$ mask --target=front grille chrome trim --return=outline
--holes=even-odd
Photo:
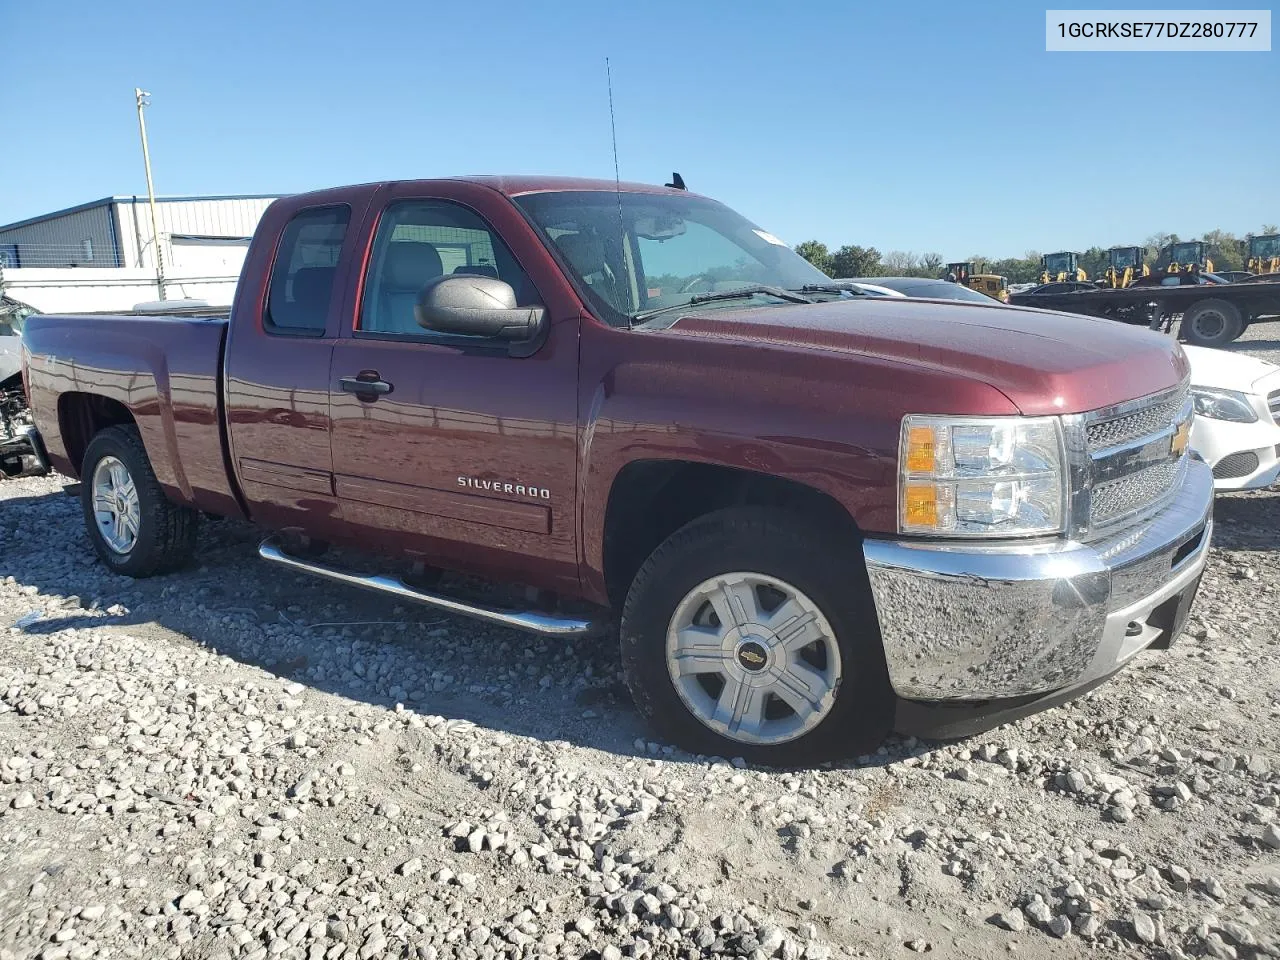
[[[1194,417],[1188,379],[1176,387],[1144,397],[1081,414],[1064,417],[1064,429],[1072,482],[1070,517],[1071,534],[1086,541],[1108,536],[1123,523],[1137,523],[1158,511],[1169,502],[1185,474],[1187,454],[1173,455],[1172,444],[1181,427]]]
[[[1185,465],[1182,458],[1161,461],[1096,487],[1091,498],[1090,521],[1093,528],[1108,526],[1143,510],[1161,504],[1170,496],[1177,485]]]
[[[1085,414],[1087,436],[1090,449],[1096,451],[1127,446],[1144,435],[1159,432],[1174,421],[1174,415],[1185,403],[1189,396],[1189,378],[1175,388],[1153,395],[1099,409]]]

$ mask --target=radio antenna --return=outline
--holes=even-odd
[[[620,249],[619,253],[621,257],[626,249],[626,237],[621,198],[620,179],[616,133],[616,125],[613,100],[610,59],[605,58],[613,156],[615,171],[615,193],[617,205]]]
[[[608,99],[610,116],[613,158],[615,169],[615,184],[620,195],[620,180],[616,134],[616,126],[612,88],[610,59],[605,57],[606,68]]]

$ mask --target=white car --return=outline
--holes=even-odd
[[[859,289],[868,294],[878,296],[886,297],[905,298],[907,295],[891,288],[871,283],[848,281],[839,281],[842,283],[846,283]]]
[[[1190,443],[1192,448],[1213,470],[1216,490],[1243,490],[1269,487],[1280,477],[1280,366],[1238,353],[1219,349],[1184,346],[1191,368],[1191,388],[1195,409]]]

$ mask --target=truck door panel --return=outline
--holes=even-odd
[[[541,302],[538,291],[500,235],[472,207],[443,197],[397,196],[391,188],[372,240],[359,301],[352,304],[354,329],[334,346],[330,383],[335,489],[350,536],[375,536],[406,553],[449,566],[553,588],[577,583],[575,518],[577,445],[576,396],[578,314],[565,310],[550,316],[548,337],[531,357],[511,357],[500,343],[443,338],[417,325],[413,309],[419,291],[428,281],[447,274],[493,275],[511,284],[522,306]],[[385,392],[349,392],[375,380]]]
[[[271,528],[298,528],[320,537],[333,533],[340,516],[332,481],[328,381],[336,321],[333,304],[341,288],[339,274],[353,210],[346,203],[304,208],[283,224],[274,225],[279,239],[273,266],[259,278],[246,276],[241,283],[261,282],[261,298],[254,303],[256,316],[234,316],[227,350],[225,394],[232,463],[254,521]]]

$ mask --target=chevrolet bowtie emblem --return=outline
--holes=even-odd
[[[1178,457],[1185,453],[1189,445],[1189,441],[1191,426],[1191,421],[1187,420],[1179,424],[1171,440],[1171,455]]]
[[[754,651],[748,650],[743,650],[740,655],[745,660],[751,663],[756,664],[763,663],[766,659],[764,657]]]

